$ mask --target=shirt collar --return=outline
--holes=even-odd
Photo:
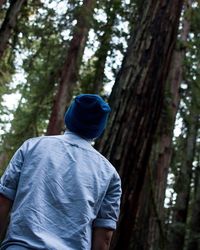
[[[65,131],[64,134],[65,138],[69,140],[69,143],[74,145],[78,146],[92,150],[96,150],[92,147],[92,144],[91,146],[92,140],[89,140],[85,139],[82,137],[78,135],[77,134],[70,131]]]

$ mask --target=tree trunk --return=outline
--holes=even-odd
[[[2,58],[4,52],[7,46],[9,39],[14,28],[16,24],[18,15],[19,15],[21,9],[23,4],[27,1],[25,0],[12,0],[10,4],[9,8],[6,14],[6,16],[0,30],[0,58]]]
[[[80,65],[88,35],[88,32],[90,27],[95,1],[93,0],[84,0],[82,5],[77,16],[77,23],[74,30],[73,37],[70,43],[65,62],[61,71],[57,94],[55,100],[50,118],[48,127],[47,132],[48,135],[53,135],[60,134],[63,129],[64,125],[64,115],[66,108],[69,104],[72,98],[73,92],[74,87],[76,86]]]
[[[3,171],[7,162],[8,162],[8,157],[6,153],[2,152],[0,154],[0,176]]]
[[[174,125],[179,104],[180,98],[179,91],[180,87],[183,77],[183,64],[186,51],[186,45],[190,29],[190,20],[191,16],[187,14],[191,12],[192,1],[188,0],[185,4],[185,14],[184,19],[182,25],[182,29],[178,43],[182,45],[180,46],[177,45],[177,49],[174,52],[171,65],[170,73],[167,82],[167,93],[165,99],[165,105],[163,114],[162,114],[159,126],[159,129],[157,133],[158,141],[152,150],[153,154],[149,165],[153,167],[153,188],[152,195],[153,195],[151,204],[155,204],[155,206],[151,206],[151,214],[148,215],[149,221],[149,234],[147,234],[148,238],[148,247],[144,248],[147,250],[155,250],[164,249],[166,242],[166,236],[164,226],[164,205],[165,193],[167,181],[167,177],[172,154],[172,141]]]
[[[103,154],[112,162],[120,174],[122,179],[123,194],[121,208],[121,213],[119,221],[119,225],[110,249],[129,249],[132,235],[132,231],[135,221],[138,208],[138,203],[151,150],[153,139],[160,116],[163,104],[164,89],[175,43],[176,43],[177,32],[183,0],[174,0],[160,1],[149,1],[138,25],[136,32],[131,36],[126,56],[124,58],[121,70],[118,75],[111,95],[110,102],[113,111],[112,112],[109,125],[104,137],[98,145]]]
[[[80,81],[81,90],[86,93],[100,94],[103,90],[104,83],[105,79],[105,74],[104,72],[108,53],[111,49],[111,41],[113,33],[113,27],[118,13],[120,8],[121,0],[114,1],[110,0],[111,1],[106,1],[102,8],[104,7],[106,14],[107,18],[107,22],[102,26],[102,24],[99,25],[97,24],[96,30],[100,31],[104,34],[98,35],[98,39],[100,43],[99,47],[95,53],[92,57],[92,61],[93,59],[94,61],[92,64],[92,70],[90,64],[89,65],[90,70],[88,72],[87,68],[87,66],[85,71],[89,73],[83,74],[82,80],[81,78]]]
[[[103,88],[103,84],[105,75],[104,72],[107,56],[110,49],[110,43],[112,38],[113,28],[116,18],[117,13],[116,12],[119,7],[116,3],[116,0],[115,2],[111,1],[109,1],[106,6],[107,16],[108,20],[104,26],[104,32],[102,36],[100,38],[100,46],[95,55],[98,59],[96,63],[95,64],[95,72],[93,81],[92,86],[92,93],[97,93],[97,94],[101,92]],[[119,3],[120,5],[120,1],[118,1]]]
[[[173,219],[170,232],[169,239],[170,240],[168,250],[183,250],[185,244],[186,226],[190,196],[191,182],[193,163],[195,155],[196,142],[197,138],[198,125],[198,116],[193,110],[194,107],[191,107],[190,121],[187,128],[186,148],[186,152],[184,152],[182,157],[183,161],[181,165],[180,172],[177,181],[177,194],[176,203],[174,208]]]
[[[196,178],[195,184],[194,199],[192,207],[191,218],[190,227],[190,231],[187,250],[200,250],[200,165],[198,165],[195,170],[195,180]]]
[[[149,227],[149,217],[151,210],[150,211],[151,207],[150,204],[156,206],[154,197],[154,193],[152,179],[152,173],[151,166],[148,166],[147,169],[144,182],[140,196],[137,214],[136,217],[132,235],[132,245],[131,249],[134,250],[138,250],[149,249],[150,246],[148,241]]]

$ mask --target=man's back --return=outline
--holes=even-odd
[[[1,249],[6,249],[7,246],[14,244],[37,249],[62,250],[83,249],[87,250],[91,248],[92,226],[115,229],[119,211],[120,183],[119,177],[112,165],[91,146],[89,142],[71,132],[67,132],[61,136],[40,137],[31,139],[24,143],[13,158],[7,171],[2,180],[0,189],[6,186],[7,190],[3,192],[10,192],[10,196],[14,201],[11,213],[11,220],[7,231],[7,235]],[[13,165],[16,164],[17,171],[13,172]]]

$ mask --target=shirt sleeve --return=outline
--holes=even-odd
[[[16,152],[9,163],[5,171],[0,180],[0,194],[4,195],[6,197],[11,200],[14,200],[17,188],[22,166],[24,161],[25,142]]]
[[[121,181],[119,176],[116,172],[111,180],[111,181],[105,196],[103,200],[99,211],[97,217],[94,221],[93,226],[96,227],[100,227],[107,228],[115,230],[117,225],[117,221],[119,216],[120,207],[121,189]]]

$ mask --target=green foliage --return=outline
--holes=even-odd
[[[80,74],[81,79],[80,80],[80,86],[77,91],[80,92],[86,93],[90,93],[93,92],[93,88],[95,73],[96,67],[95,69],[95,64],[98,59],[93,56],[82,66]]]
[[[76,1],[70,0],[66,2],[61,0],[51,1],[30,0],[22,9],[12,37],[3,59],[0,63],[0,93],[1,117],[4,118],[3,114],[14,116],[10,131],[8,131],[7,122],[5,118],[1,120],[1,130],[6,131],[1,136],[1,140],[0,151],[8,153],[9,158],[20,144],[28,138],[45,134],[46,129],[60,75],[60,70],[64,62],[70,40],[72,36],[75,21],[80,15],[82,1]],[[104,94],[103,87],[110,79],[105,72],[105,68],[109,68],[114,77],[120,65],[120,61],[116,61],[116,57],[119,53],[123,55],[126,48],[130,30],[136,17],[136,6],[134,2],[128,3],[124,1],[119,0],[115,1],[97,1],[95,12],[95,18],[91,20],[95,38],[88,41],[87,48],[95,52],[89,59],[84,61],[80,73],[79,86],[75,93],[86,92],[94,92],[95,84],[102,79],[99,93]],[[21,98],[17,109],[11,111],[2,105],[4,94],[16,93],[20,94]],[[15,84],[11,84],[13,76],[16,72],[21,72],[25,78]],[[6,6],[0,13],[0,20],[4,18],[8,6]],[[98,42],[98,46],[94,49],[94,43]],[[106,19],[100,15],[105,15]]]
[[[119,55],[123,57],[126,49],[130,31],[133,27],[133,23],[136,22],[136,15],[135,2],[127,3],[121,0],[115,1],[97,1],[97,6],[95,10],[95,14],[93,22],[93,30],[95,34],[95,39],[89,40],[87,44],[88,48],[95,50],[94,54],[86,61],[83,63],[80,74],[80,80],[79,91],[93,93],[99,93],[103,94],[105,85],[115,78],[120,66],[121,61],[115,59],[119,57]],[[104,70],[109,69],[109,73]],[[98,40],[98,45],[95,44]]]
[[[1,146],[12,154],[21,143],[28,138],[40,135],[45,133],[47,122],[55,92],[55,87],[59,77],[59,71],[64,59],[68,42],[62,34],[63,29],[67,22],[62,16],[67,14],[59,15],[52,9],[38,1],[30,1],[29,5],[25,6],[22,13],[16,29],[15,40],[14,46],[12,52],[13,53],[12,62],[8,65],[16,65],[22,68],[25,76],[25,82],[19,83],[14,90],[17,91],[21,94],[21,100],[17,109],[14,113],[14,118],[12,123],[10,132],[1,137],[5,143]],[[23,55],[21,64],[13,58],[15,56],[19,57]],[[8,88],[1,94],[8,93]],[[2,88],[2,93],[5,88],[5,84]],[[4,57],[4,65],[6,62],[6,57]]]

